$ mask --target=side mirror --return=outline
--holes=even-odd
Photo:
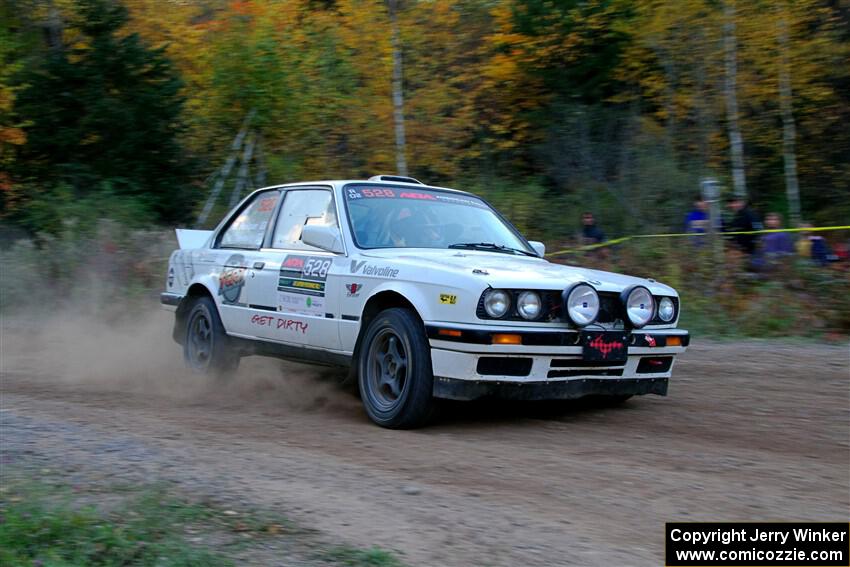
[[[323,250],[335,253],[343,253],[344,251],[340,230],[336,226],[318,225],[308,225],[303,226],[301,238],[302,242],[308,245],[316,247]]]
[[[536,252],[539,257],[543,258],[545,254],[545,246],[542,242],[536,241],[528,241],[534,251]]]

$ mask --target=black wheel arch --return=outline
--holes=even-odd
[[[201,297],[209,297],[215,303],[213,295],[207,287],[199,283],[194,283],[189,288],[186,294],[180,302],[175,312],[175,320],[172,335],[175,342],[182,345],[185,341],[186,326],[189,314],[196,298]]]
[[[353,363],[346,381],[356,382],[357,376],[357,362],[359,359],[363,338],[370,324],[378,314],[387,309],[394,308],[403,308],[407,309],[413,313],[424,328],[424,323],[420,314],[411,301],[399,292],[391,290],[386,290],[376,294],[368,299],[364,307],[360,320],[360,327],[352,358]]]

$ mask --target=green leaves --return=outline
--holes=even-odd
[[[115,194],[146,199],[160,220],[176,220],[187,212],[185,185],[190,169],[177,138],[181,131],[182,83],[161,51],[146,48],[136,34],[122,35],[122,28],[127,20],[127,10],[119,4],[102,0],[80,0],[72,17],[78,39],[74,44],[43,52],[21,77],[22,88],[16,98],[14,111],[23,123],[27,142],[18,149],[13,170],[16,179],[34,188],[28,202],[38,204],[45,187],[65,183],[79,198],[90,194],[107,181]]]

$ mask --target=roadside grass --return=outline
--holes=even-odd
[[[175,567],[203,565],[233,565],[226,557],[216,552],[190,545],[182,533],[181,527],[187,523],[202,521],[207,515],[202,508],[170,500],[159,492],[154,491],[132,497],[121,506],[109,512],[100,511],[93,505],[75,503],[67,490],[52,491],[43,486],[17,487],[10,497],[6,495],[0,501],[0,565],[58,566],[85,565],[101,566],[124,565],[166,565]]]
[[[361,549],[343,546],[332,549],[322,554],[322,557],[334,563],[348,567],[404,567],[404,564],[399,561],[393,554],[385,550],[375,547],[367,549]]]
[[[390,552],[378,548],[330,547],[287,520],[262,513],[238,512],[205,502],[200,503],[172,495],[166,485],[136,486],[70,486],[57,480],[17,478],[4,471],[0,491],[0,565],[41,567],[90,566],[146,566],[189,567],[214,565],[265,564],[269,551],[259,550],[265,559],[256,556],[255,549],[277,544],[286,549],[297,547],[316,559],[316,564],[354,567],[403,567],[402,563]]]

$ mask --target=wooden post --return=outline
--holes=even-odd
[[[231,153],[223,165],[221,169],[215,184],[202,209],[195,224],[196,228],[202,227],[207,220],[230,172],[234,165],[251,121],[256,111],[252,109],[246,117],[240,130],[237,134],[231,146]]]
[[[234,186],[234,189],[231,195],[229,206],[229,210],[234,208],[238,204],[248,180],[249,174],[249,164],[252,158],[255,140],[253,135],[248,138],[244,148],[244,151]]]

